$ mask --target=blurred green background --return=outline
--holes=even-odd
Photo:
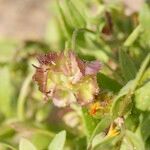
[[[63,146],[65,135],[64,131],[57,137],[56,144],[49,146],[51,141],[55,134],[62,130],[67,130],[67,135],[64,150],[86,150],[88,143],[88,139],[98,123],[103,118],[93,118],[90,116],[84,116],[84,110],[82,115],[81,109],[76,106],[72,108],[56,108],[51,102],[45,103],[42,95],[39,91],[37,86],[32,79],[35,69],[31,64],[38,64],[36,58],[37,54],[55,51],[71,50],[75,51],[80,58],[88,61],[97,59],[101,61],[103,65],[102,71],[98,75],[98,82],[101,90],[110,93],[115,97],[113,101],[111,113],[116,117],[122,108],[126,104],[120,105],[120,99],[125,101],[123,98],[129,96],[133,101],[128,103],[133,107],[124,113],[127,132],[127,140],[119,139],[124,144],[115,147],[113,144],[113,150],[130,150],[134,149],[141,150],[150,150],[150,70],[149,66],[150,42],[150,5],[149,0],[80,0],[42,0],[1,0],[0,3],[0,150],[18,149],[21,150],[34,150],[35,146],[39,150],[61,150],[61,143]],[[105,148],[93,148],[93,150],[107,150],[111,149],[108,140]],[[126,87],[122,94],[119,92],[122,87]],[[136,83],[129,83],[130,80],[137,81]],[[24,140],[19,144],[22,138],[28,139],[28,141]],[[133,84],[133,92],[129,89]],[[102,128],[108,128],[109,123]]]

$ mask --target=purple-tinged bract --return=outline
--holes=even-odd
[[[57,106],[60,107],[64,107],[71,104],[72,103],[76,102],[80,104],[81,105],[85,105],[93,101],[95,96],[99,93],[99,88],[97,82],[96,75],[100,69],[101,66],[99,61],[85,62],[83,61],[79,58],[73,52],[69,52],[66,54],[62,52],[58,53],[55,52],[46,54],[42,55],[39,55],[37,58],[40,64],[37,68],[35,65],[36,70],[35,75],[34,73],[33,79],[38,83],[39,89],[45,96],[48,99],[52,99],[53,103]]]

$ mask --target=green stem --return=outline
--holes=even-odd
[[[128,47],[132,45],[142,31],[142,29],[141,25],[138,25],[129,36],[124,43],[124,46]]]
[[[19,120],[23,121],[25,118],[25,110],[24,109],[25,101],[29,91],[29,87],[32,80],[33,73],[30,73],[26,78],[24,81],[22,86],[20,92],[18,99],[17,108],[17,113]]]
[[[150,52],[145,59],[142,63],[142,64],[137,74],[135,79],[135,83],[132,90],[132,94],[136,89],[137,87],[139,82],[141,79],[146,68],[150,62]]]

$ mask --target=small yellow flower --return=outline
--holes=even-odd
[[[100,102],[96,102],[92,104],[91,103],[89,111],[90,115],[95,115],[97,111],[101,109],[103,107],[100,106]]]
[[[95,118],[101,118],[108,114],[109,113],[112,102],[110,94],[105,92],[104,94],[104,92],[100,94],[95,97],[95,102],[90,105],[89,106],[89,114]]]
[[[113,122],[110,126],[109,130],[107,134],[108,137],[112,137],[117,135],[121,132],[117,129],[116,130],[116,126],[115,128]]]

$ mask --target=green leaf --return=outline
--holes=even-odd
[[[143,141],[141,140],[143,139],[139,139],[141,138],[134,133],[128,130],[126,132],[126,137],[131,143],[133,147],[133,149],[140,150],[145,150]]]
[[[71,18],[72,17],[73,20],[74,18],[74,23],[76,24],[78,28],[82,28],[85,27],[86,24],[85,19],[85,17],[84,19],[80,12],[81,10],[78,9],[80,8],[76,8],[76,7],[72,1],[72,0],[69,1],[67,0],[68,7],[70,14],[72,14]],[[79,5],[78,7],[80,7]]]
[[[88,144],[88,148],[89,148],[94,137],[99,133],[100,133],[106,129],[110,124],[112,119],[111,120],[110,116],[105,116],[97,125],[92,133],[91,137],[90,138]]]
[[[87,140],[85,136],[83,137],[79,137],[76,139],[75,140],[75,150],[86,150],[87,144]]]
[[[69,0],[72,4],[73,5],[75,10],[76,10],[76,12],[79,16],[79,20],[84,24],[85,24],[87,16],[86,12],[87,10],[87,8],[85,4],[87,2],[83,1],[79,1]]]
[[[148,82],[146,81],[150,81],[150,66],[144,73],[141,79],[139,84],[142,85],[142,84]]]
[[[141,25],[138,25],[129,36],[124,43],[124,46],[128,47],[132,45],[138,37],[142,31],[142,29]]]
[[[126,102],[123,100],[125,100],[123,97],[125,97],[125,95],[126,95],[130,94],[134,86],[134,80],[129,81],[124,87],[123,87],[115,98],[114,97],[113,103],[111,108],[111,112],[114,117],[114,118],[121,115],[122,111],[123,111],[123,107],[125,107]],[[127,103],[130,101],[130,98],[129,101],[128,100],[127,98],[129,97],[126,97],[126,101],[127,101]]]
[[[134,150],[134,148],[131,142],[125,137],[124,137],[121,144],[120,149],[121,150]]]
[[[135,93],[134,92],[136,89],[142,77],[142,75],[143,75],[146,68],[149,63],[150,59],[150,53],[145,59],[142,64],[137,74],[135,79],[130,81],[120,90],[119,94],[115,97],[111,108],[111,112],[114,117],[116,117],[120,115],[124,115],[123,114],[127,107],[128,109],[128,111],[130,107],[128,107],[131,102],[131,95]],[[122,97],[125,96],[124,98]]]
[[[139,15],[140,22],[142,26],[145,30],[149,31],[149,27],[150,17],[150,7],[146,4],[144,4],[140,12],[140,17]]]
[[[45,38],[46,42],[50,44],[51,48],[51,49],[55,49],[56,50],[61,49],[62,45],[64,45],[64,41],[63,37],[64,39],[63,35],[64,36],[61,29],[60,29],[59,25],[60,25],[59,21],[55,18],[51,20],[48,22],[48,23],[46,31]]]
[[[150,53],[149,53],[142,63],[140,68],[137,74],[135,79],[135,83],[133,88],[133,92],[134,91],[140,82],[140,80],[141,80],[145,70],[146,70],[147,67],[150,62]]]
[[[148,5],[145,3],[142,8],[140,12],[139,19],[141,25],[144,30],[143,34],[142,34],[141,38],[143,38],[143,44],[144,42],[147,46],[147,43],[149,46],[150,40],[149,28],[150,16],[150,9],[149,5]]]
[[[22,138],[19,144],[19,150],[37,150],[33,144],[29,141],[28,140],[23,138],[23,140]]]
[[[57,1],[57,7],[59,14],[59,20],[61,25],[62,31],[63,29],[64,34],[68,40],[69,38],[70,40],[71,35],[73,31],[73,29],[71,25],[70,25],[65,13],[63,9],[62,8],[63,3],[61,3]]]
[[[139,124],[140,129],[140,133],[144,141],[148,140],[149,137],[150,139],[150,132],[149,128],[150,124],[150,112],[146,112],[143,116],[142,114],[143,119],[141,121],[140,126]]]
[[[13,88],[11,84],[11,79],[10,74],[8,68],[4,67],[4,68],[0,70],[0,77],[1,75],[0,80],[0,109],[1,113],[2,113],[7,116],[10,116],[11,114],[11,103],[13,91]]]
[[[143,86],[136,91],[135,93],[135,97],[136,107],[141,110],[144,111],[150,111],[150,81],[148,82]]]
[[[104,132],[95,136],[92,142],[92,147],[93,149],[91,150],[117,150],[115,149],[119,150],[120,149],[120,145],[123,138],[125,134],[125,127],[123,126],[120,128],[119,126],[120,130],[120,131],[118,135],[110,136],[106,135],[106,133]]]
[[[49,141],[52,140],[52,135],[51,135],[46,131],[48,130],[37,130],[33,133],[32,134],[32,138],[31,136],[30,141],[37,147],[38,147],[39,150],[47,149],[48,145],[49,145]]]
[[[119,60],[122,73],[123,76],[126,81],[128,81],[135,78],[135,77],[137,70],[134,63],[130,57],[126,54],[127,53],[122,50],[120,50],[119,53]]]
[[[121,133],[120,135],[116,136],[112,137],[114,136],[110,137],[112,136],[105,136],[104,138],[104,135],[98,135],[94,137],[92,144],[92,150],[111,150],[109,149],[114,150],[116,150],[118,148],[117,144],[122,138],[123,134]]]
[[[148,140],[147,138],[147,141],[145,143],[145,150],[150,150],[150,141],[149,143],[150,139],[150,136]]]
[[[137,128],[139,124],[139,111],[138,113],[137,108],[136,110],[134,106],[132,109],[132,110],[128,116],[127,114],[127,117],[125,121],[125,124],[126,128],[132,131],[135,131]]]
[[[57,134],[55,136],[51,142],[48,148],[48,150],[63,150],[63,148],[65,143],[66,137],[66,131],[62,131]]]
[[[100,88],[106,89],[109,90],[113,92],[118,92],[121,88],[122,87],[116,80],[112,79],[106,75],[102,73],[98,73],[97,76],[97,80]]]
[[[87,109],[86,108],[82,108],[82,113],[83,121],[85,132],[85,133],[88,139],[89,139],[97,124],[97,120],[95,119],[89,114]]]

